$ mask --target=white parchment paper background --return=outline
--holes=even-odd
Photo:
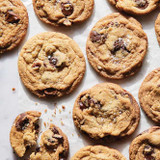
[[[21,113],[30,110],[37,110],[42,112],[42,119],[46,122],[51,122],[48,120],[52,119],[54,124],[58,126],[65,132],[68,137],[70,145],[70,154],[68,160],[77,151],[82,147],[94,143],[86,139],[83,135],[78,136],[78,132],[75,127],[72,120],[72,110],[75,100],[77,96],[80,92],[89,88],[98,83],[103,82],[109,81],[101,77],[92,69],[88,63],[86,56],[85,47],[86,42],[89,32],[98,20],[107,15],[117,10],[109,4],[106,0],[95,0],[95,6],[93,14],[89,20],[81,24],[75,25],[73,27],[67,28],[63,27],[57,28],[45,24],[38,19],[33,11],[32,0],[22,0],[24,4],[27,8],[29,16],[29,26],[27,35],[24,40],[19,47],[12,51],[8,53],[4,54],[0,56],[0,160],[15,160],[19,159],[14,155],[10,145],[9,138],[9,134],[11,126],[16,116]],[[32,95],[23,85],[20,80],[17,69],[17,63],[18,55],[22,46],[28,39],[37,34],[45,31],[58,31],[66,34],[72,38],[78,43],[84,54],[86,59],[87,67],[86,73],[84,78],[82,82],[75,91],[71,94],[60,99],[47,101],[47,100],[40,99]],[[154,69],[160,66],[160,49],[157,42],[154,29],[154,23],[157,16],[160,10],[158,9],[147,15],[143,16],[138,16],[137,19],[142,23],[144,30],[147,34],[149,42],[148,52],[141,69],[136,75],[132,77],[125,80],[115,81],[111,80],[109,82],[114,82],[120,84],[124,88],[133,94],[138,102],[138,91],[141,83],[147,74]],[[141,132],[153,125],[155,125],[141,112],[141,120],[138,128],[134,134],[128,139],[118,141],[110,144],[105,144],[111,147],[115,148],[122,152],[125,157],[129,159],[128,151],[129,145],[134,137]],[[57,108],[57,114],[55,118],[51,116],[53,113],[55,108],[53,103],[57,102],[57,105],[60,110],[63,104],[66,108],[60,115]],[[12,87],[16,88],[15,92],[12,91]],[[61,125],[61,119],[63,120],[64,126]],[[48,109],[47,113],[44,113],[44,109]],[[42,130],[45,130],[44,126],[42,124]]]

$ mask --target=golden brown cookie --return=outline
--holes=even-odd
[[[139,98],[140,104],[143,110],[144,110],[148,117],[149,117],[154,121],[158,123],[160,123],[160,68],[157,68],[147,75],[147,76],[141,85],[140,89],[139,90]]]
[[[155,22],[155,30],[157,38],[159,44],[160,46],[160,15],[159,13]]]
[[[68,94],[74,90],[83,78],[85,71],[85,60],[83,54],[80,49],[76,42],[67,36],[63,34],[54,32],[44,32],[46,33],[41,33],[35,36],[25,43],[24,47],[23,47],[19,56],[18,64],[19,72],[21,79],[24,84],[31,92],[40,97],[46,97],[50,96],[59,97]]]
[[[146,54],[148,45],[147,37],[142,29],[141,25],[138,21],[131,17],[126,17],[118,13],[113,13],[109,15],[98,21],[91,31],[88,38],[86,47],[87,55],[89,61],[93,68],[101,75],[107,78],[116,79],[122,79],[129,76],[134,75],[138,71],[142,64],[144,58]]]
[[[127,136],[133,133],[137,127],[139,123],[140,116],[140,112],[139,107],[136,101],[132,95],[118,85],[111,83],[101,83],[81,93],[76,100],[74,105],[73,112],[73,116],[74,124],[82,131],[86,133],[92,138],[96,139],[105,138],[106,141],[110,141],[111,139],[115,140],[117,138],[121,138],[125,136]]]
[[[126,158],[118,151],[114,149],[109,148],[105,146],[98,145],[96,146],[88,146],[81,149],[70,159],[73,160],[126,160]]]
[[[52,124],[51,124],[49,129],[44,132],[41,137],[40,146],[37,150],[37,151],[31,154],[30,159],[31,160],[62,160],[67,159],[68,154],[69,150],[69,147],[68,140],[65,134],[59,128]]]
[[[129,13],[135,15],[143,15],[149,13],[158,7],[158,4],[159,0],[109,0],[110,3],[115,6],[118,10],[123,11],[127,13]]]
[[[0,0],[0,54],[11,50],[17,46],[22,40],[26,34],[28,26],[28,16],[26,8],[20,0]]]
[[[130,146],[130,151],[129,149],[130,156],[130,160],[160,160],[160,127],[156,126],[153,127],[139,135],[133,140]]]
[[[24,113],[23,113],[17,116],[17,117],[15,120],[10,132],[10,139],[11,145],[16,154],[20,157],[23,157],[27,149],[31,147],[36,145],[39,131],[39,123],[38,125],[39,118],[41,115],[41,113],[36,111],[29,111]]]
[[[94,0],[44,0],[33,0],[33,3],[34,9],[38,17],[44,22],[52,25],[57,26],[61,25],[70,26],[74,23],[80,22],[84,21],[90,17],[92,13],[94,5]]]

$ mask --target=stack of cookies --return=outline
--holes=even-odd
[[[131,93],[114,83],[105,82],[96,85],[91,88],[84,91],[78,95],[73,106],[73,122],[82,135],[86,135],[91,140],[96,141],[97,145],[86,146],[78,151],[70,160],[126,160],[126,158],[118,151],[107,146],[106,145],[122,138],[129,139],[130,135],[134,133],[138,126],[140,119],[140,108],[137,102]],[[68,95],[76,89],[84,77],[86,69],[86,64],[84,55],[76,42],[66,35],[58,32],[46,32],[37,34],[27,41],[21,49],[18,59],[18,69],[21,80],[26,88],[35,95],[41,98],[57,98]],[[86,44],[86,53],[88,61],[95,71],[107,81],[125,79],[135,75],[142,66],[143,61],[147,53],[148,45],[147,35],[143,30],[142,25],[133,17],[117,12],[106,16],[98,21],[90,31]],[[32,151],[27,160],[62,160],[67,159],[69,152],[69,145],[68,138],[59,127],[51,123],[48,129],[39,136],[40,128],[39,120],[41,116],[41,112],[37,111],[27,111],[18,115],[13,124],[10,133],[10,140],[12,148],[18,157],[25,157],[27,150]],[[43,22],[56,27],[66,26],[71,28],[77,23],[85,21],[91,16],[94,6],[94,0],[33,0],[33,8],[38,18]],[[20,0],[0,0],[0,53],[4,54],[18,46],[25,36],[27,32],[28,24],[28,15],[25,7]],[[141,86],[139,92],[139,99],[140,105],[148,117],[153,120],[156,124],[160,124],[160,68],[153,71],[146,77]],[[154,126],[138,135],[132,142],[129,150],[130,160],[160,160],[160,127]],[[132,15],[143,15],[152,11],[158,7],[159,0],[109,0],[110,3],[116,7],[119,11],[123,11]],[[155,29],[158,41],[160,44],[160,13],[155,23]],[[40,136],[40,142],[37,141]]]

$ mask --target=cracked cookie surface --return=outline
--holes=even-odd
[[[28,16],[26,8],[20,0],[0,0],[0,39],[0,54],[11,50],[17,46],[19,44],[26,34],[28,26]]]
[[[132,134],[135,130],[139,122],[140,114],[139,106],[134,98],[130,93],[123,89],[118,85],[111,83],[102,83],[97,85],[96,85],[90,89],[83,92],[79,95],[75,102],[73,110],[73,119],[76,126],[82,131],[86,133],[92,138],[96,139],[105,138],[106,141],[113,139],[119,138]]]
[[[129,151],[130,155],[130,160],[159,160],[160,158],[160,127],[156,126],[153,127],[143,132],[134,139],[131,144],[130,147]]]
[[[123,11],[129,13],[133,15],[143,15],[149,13],[158,7],[158,4],[159,0],[108,0],[111,4],[115,6],[118,10]]]
[[[23,47],[19,56],[18,66],[21,79],[26,87],[39,97],[46,97],[50,96],[59,97],[69,93],[73,91],[83,78],[85,70],[85,60],[83,54],[80,49],[76,42],[67,36],[63,34],[54,32],[46,32],[37,35],[30,39]]]
[[[56,160],[67,159],[68,154],[69,150],[69,147],[68,140],[65,134],[59,128],[52,124],[51,124],[49,129],[44,132],[41,137],[40,146],[37,150],[37,151],[31,154],[29,160]]]
[[[37,144],[37,140],[39,131],[39,126],[38,121],[39,123],[39,118],[41,115],[41,113],[36,111],[29,111],[24,113],[23,113],[17,116],[17,117],[15,120],[10,132],[10,139],[11,145],[13,149],[19,157],[23,157],[27,149],[33,147],[31,146],[35,146]]]
[[[160,15],[159,13],[155,22],[155,30],[157,38],[159,44],[160,46]]]
[[[43,22],[56,26],[63,25],[67,26],[71,26],[73,22],[74,23],[81,22],[85,20],[91,16],[93,10],[94,4],[94,0],[44,0],[33,0],[33,3],[34,9],[37,15]]]
[[[96,145],[98,146],[88,146],[81,149],[76,153],[75,154],[71,159],[72,160],[126,160],[126,158],[118,151],[114,149],[106,147],[107,146]]]
[[[148,45],[147,37],[138,21],[131,17],[125,17],[118,13],[114,13],[105,17],[96,23],[89,35],[87,42],[86,49],[88,59],[93,68],[101,75],[107,78],[116,79],[121,79],[125,78],[134,74],[138,71],[142,64],[144,58],[146,54]]]
[[[160,68],[157,68],[147,75],[147,76],[142,83],[141,86],[139,90],[139,98],[140,104],[142,108],[147,115],[149,117],[154,121],[158,123],[160,123],[160,90]]]

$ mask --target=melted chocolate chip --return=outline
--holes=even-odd
[[[93,43],[97,42],[101,44],[104,44],[106,40],[107,36],[107,34],[99,34],[98,32],[94,31],[93,30],[90,34],[90,38]]]
[[[15,14],[12,10],[8,10],[6,14],[6,21],[10,23],[18,23],[20,20],[19,16]]]
[[[126,45],[123,40],[122,38],[117,38],[119,39],[115,41],[113,47],[114,45],[113,51],[112,49],[111,53],[114,54],[118,51],[122,49],[123,50],[127,50],[125,51],[129,52],[126,47]]]
[[[47,95],[56,95],[57,92],[58,91],[53,88],[48,88],[44,90],[44,93]]]
[[[54,127],[50,129],[52,130],[51,131],[55,134],[59,134],[58,130]]]
[[[62,12],[65,16],[69,16],[73,13],[74,9],[72,4],[68,1],[69,2],[63,3],[61,3],[61,8]]]
[[[63,136],[59,135],[60,134],[57,134],[53,135],[53,138],[57,139],[59,143],[63,143],[64,139]]]
[[[16,123],[16,125],[15,125],[17,129],[18,130],[23,131],[29,124],[29,119],[27,118],[25,113],[22,113],[20,116],[20,117]]]
[[[88,97],[84,100],[86,101],[83,101],[81,100],[83,96],[80,98],[79,105],[81,110],[83,110],[93,106],[96,108],[101,108],[102,106],[100,102],[98,100],[97,102],[89,96],[86,96]]]
[[[154,149],[149,145],[146,145],[144,148],[143,153],[146,160],[155,160],[154,156],[152,154],[154,153]]]
[[[56,66],[56,65],[58,61],[58,59],[50,55],[49,54],[48,59],[50,64],[54,66]]]
[[[35,154],[39,152],[40,152],[40,147],[37,147],[35,151]]]
[[[135,0],[136,4],[138,8],[143,9],[147,8],[149,4],[147,0]]]

